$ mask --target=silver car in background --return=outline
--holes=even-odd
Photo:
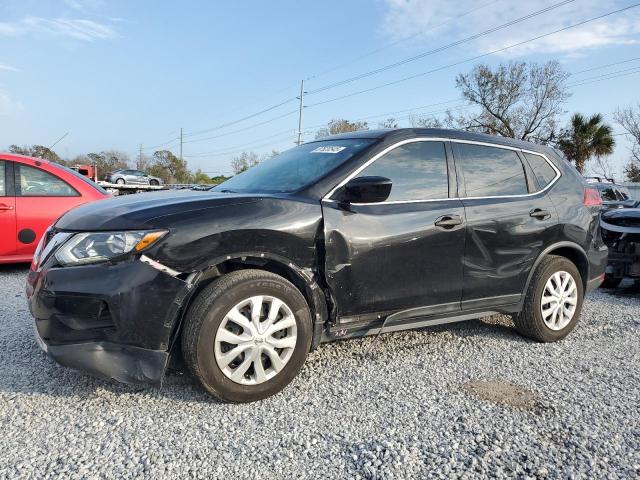
[[[157,177],[151,176],[140,170],[128,169],[123,169],[105,174],[104,180],[110,183],[118,184],[122,185],[126,184],[137,185],[147,185],[158,186],[163,184],[162,180]]]

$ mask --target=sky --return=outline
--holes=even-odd
[[[640,6],[471,61],[466,60],[632,5],[634,1],[586,0],[562,1],[450,0],[248,1],[203,1],[161,2],[146,0],[0,0],[0,151],[11,145],[52,144],[66,134],[53,149],[63,157],[110,149],[124,151],[134,160],[141,144],[145,155],[166,147],[179,154],[178,136],[183,128],[183,154],[191,169],[200,168],[211,175],[230,173],[230,158],[244,150],[262,153],[294,147],[297,136],[300,82],[304,79],[303,139],[312,140],[316,130],[333,118],[364,119],[372,128],[387,117],[395,117],[402,126],[409,126],[410,115],[442,115],[446,109],[468,110],[455,86],[455,78],[481,61],[492,66],[515,60],[534,62],[557,60],[570,75],[570,94],[563,122],[573,113],[603,113],[617,134],[623,132],[610,115],[618,108],[640,102]],[[624,135],[618,135],[616,149],[610,160],[619,179],[631,146]],[[434,53],[428,53],[545,8],[549,11]],[[405,63],[361,76],[408,59]]]

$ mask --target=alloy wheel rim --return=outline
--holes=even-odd
[[[217,365],[226,377],[236,383],[247,385],[254,385],[266,382],[281,372],[292,356],[297,342],[297,329],[295,317],[289,306],[277,297],[260,295],[245,299],[229,310],[217,330],[214,343],[214,352]]]
[[[565,271],[557,271],[547,281],[541,299],[541,311],[543,320],[546,326],[550,329],[556,331],[562,330],[570,323],[574,316],[577,307],[578,295],[578,290],[575,280],[571,274]]]

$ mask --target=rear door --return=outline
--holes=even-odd
[[[554,228],[558,221],[557,213],[544,189],[560,175],[541,155],[534,156],[542,161],[552,173],[544,188],[539,187],[531,168],[521,152],[517,149],[484,144],[453,142],[458,178],[462,180],[461,196],[467,220],[463,295],[462,296],[462,310],[510,304],[519,301],[524,288],[527,276],[533,264],[544,248],[551,243]]]
[[[363,176],[382,176],[392,180],[391,194],[387,201],[378,203],[341,205],[330,199],[323,200],[326,254],[325,267],[327,280],[336,303],[340,319],[345,322],[375,319],[390,313],[419,307],[420,313],[425,315],[459,310],[462,290],[464,237],[464,213],[461,201],[456,198],[455,174],[447,142],[413,139],[398,144],[370,160],[362,170],[343,181]],[[446,217],[455,221],[442,223]]]
[[[13,189],[13,163],[8,161],[0,160],[0,257],[16,254],[16,220],[15,199]]]
[[[33,254],[36,246],[43,233],[56,219],[68,210],[82,202],[82,198],[78,192],[66,182],[51,173],[40,168],[19,163],[15,163],[16,220],[17,238],[17,254],[22,255]]]

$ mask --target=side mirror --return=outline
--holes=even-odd
[[[336,192],[335,200],[341,203],[370,203],[383,202],[390,196],[392,185],[392,181],[388,178],[377,176],[365,176],[352,179]]]

